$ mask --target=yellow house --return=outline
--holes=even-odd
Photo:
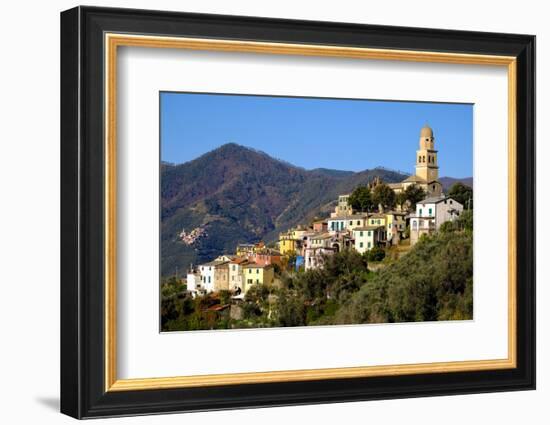
[[[279,238],[279,250],[282,255],[290,255],[295,253],[297,248],[296,239],[293,237],[292,232],[283,232],[285,233],[280,233]]]
[[[269,265],[262,265],[254,263],[250,263],[243,266],[243,272],[244,292],[246,293],[252,286],[261,284],[265,285],[269,285],[273,283],[274,279],[274,271],[273,266]]]
[[[386,214],[377,213],[373,214],[368,217],[368,222],[367,226],[386,226]]]
[[[400,234],[404,231],[406,226],[405,221],[405,213],[399,212],[388,212],[385,216],[385,223],[387,239],[388,241],[392,241],[395,234]]]

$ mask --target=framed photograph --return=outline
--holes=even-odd
[[[62,165],[61,412],[80,418],[535,389],[535,36],[105,8],[79,7],[61,13],[61,161]]]

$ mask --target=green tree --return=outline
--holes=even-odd
[[[385,251],[381,247],[375,246],[373,248],[368,251],[368,260],[373,261],[382,261],[385,257]]]
[[[407,201],[409,202],[409,206],[411,210],[416,210],[416,204],[422,200],[426,197],[426,193],[422,187],[413,184],[407,187],[404,192],[406,196]]]
[[[294,293],[286,292],[282,292],[279,296],[275,307],[278,325],[283,327],[292,326],[302,326],[306,324],[306,318],[307,312],[305,307],[303,298]]]
[[[407,201],[407,197],[406,193],[402,191],[403,192],[399,192],[396,196],[396,205],[397,205],[402,209],[403,209]]]
[[[464,209],[473,209],[473,189],[470,187],[460,182],[456,182],[450,189],[448,195],[452,198],[458,202],[463,205]]]
[[[439,229],[440,232],[447,233],[452,232],[456,229],[455,228],[454,222],[450,221],[445,221],[447,222],[442,223]]]
[[[227,290],[220,290],[219,293],[220,303],[223,305],[230,303],[231,299],[231,292]]]
[[[473,211],[471,210],[467,210],[462,212],[462,213],[459,217],[455,222],[457,226],[458,230],[464,230],[468,232],[472,232],[473,230]]]
[[[325,324],[375,323],[444,320],[460,320],[471,319],[473,314],[473,249],[472,232],[461,230],[459,226],[456,231],[436,233],[422,237],[409,253],[382,269],[370,275],[367,281],[346,301],[340,304],[334,315],[320,320]],[[468,215],[465,214],[454,222],[465,221],[464,226],[468,221]]]
[[[363,212],[371,210],[373,205],[371,191],[367,186],[358,186],[352,193],[349,197],[348,202],[351,207],[356,210]]]
[[[372,200],[375,205],[381,205],[384,210],[387,210],[395,207],[396,203],[396,197],[395,192],[386,184],[382,183],[375,186],[372,193]]]

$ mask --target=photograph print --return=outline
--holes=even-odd
[[[473,320],[473,104],[176,92],[160,92],[160,253],[160,331],[183,331],[467,320]]]

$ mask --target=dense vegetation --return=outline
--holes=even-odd
[[[417,203],[426,197],[426,194],[422,187],[415,185],[408,186],[406,190],[396,195],[394,191],[385,183],[380,183],[371,190],[367,185],[361,185],[356,187],[350,195],[348,201],[354,210],[362,212],[367,212],[378,211],[380,205],[383,211],[391,210],[397,206],[403,208],[407,206],[409,210],[414,210]]]
[[[376,273],[339,309],[330,323],[371,323],[473,319],[473,270],[472,211],[466,211],[461,218],[435,234],[421,239],[409,253]]]
[[[162,330],[179,330],[344,324],[472,319],[473,313],[473,280],[472,211],[465,211],[459,220],[444,226],[434,235],[424,237],[402,258],[385,257],[374,250],[363,256],[350,249],[325,258],[324,268],[290,274],[283,272],[279,284],[271,287],[259,286],[250,290],[242,302],[232,302],[228,293],[193,299],[185,293],[185,288],[175,279],[169,279],[162,285]],[[386,262],[385,267],[375,272],[369,270],[368,263],[376,260]]]
[[[450,197],[451,197],[463,205],[464,209],[473,209],[473,190],[471,187],[459,182],[453,184],[448,193]]]

